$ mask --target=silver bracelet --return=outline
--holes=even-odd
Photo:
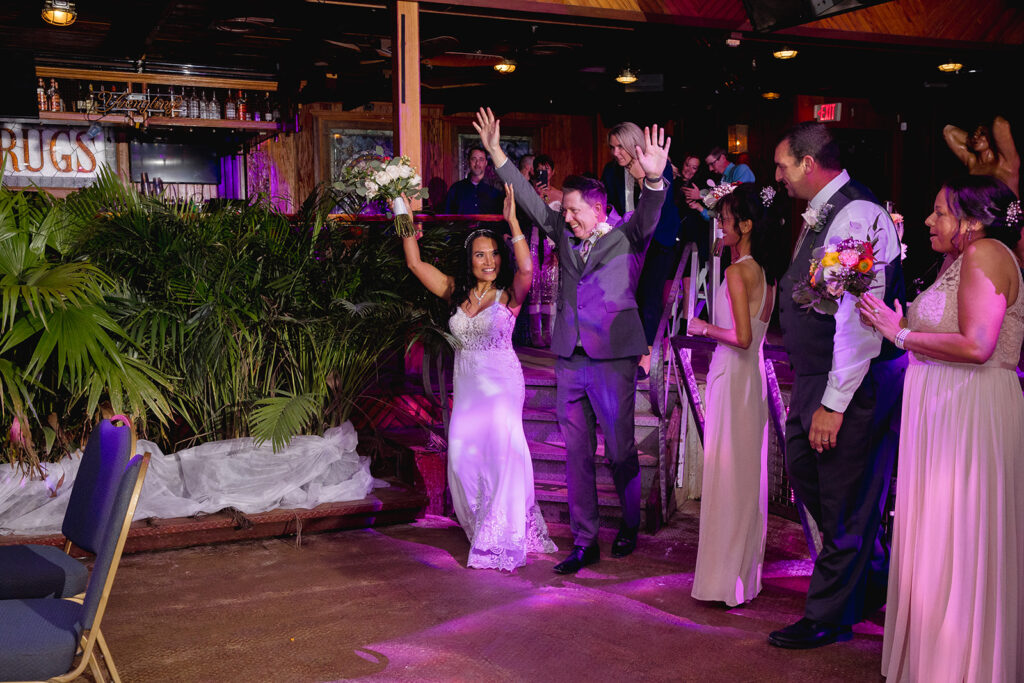
[[[519,235],[514,237],[510,240],[510,244],[514,244],[520,241],[525,239],[525,234],[521,234]]]
[[[901,350],[905,350],[905,342],[907,337],[911,331],[909,328],[904,327],[897,333],[894,339],[894,344],[897,348]]]

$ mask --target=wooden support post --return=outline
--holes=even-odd
[[[393,72],[394,96],[393,117],[395,154],[408,156],[416,169],[422,174],[422,122],[420,92],[420,44],[418,14],[418,2],[411,0],[398,0],[396,4],[395,25],[395,37],[393,45]],[[420,200],[413,200],[414,208],[419,208]]]

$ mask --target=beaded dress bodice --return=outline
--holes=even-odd
[[[461,306],[456,311],[449,323],[452,334],[459,340],[462,350],[471,351],[504,349],[513,350],[511,338],[516,319],[510,309],[500,302],[501,291],[497,291],[495,303],[481,310],[474,316],[467,315]]]
[[[963,256],[961,254],[932,285],[918,296],[908,307],[907,316],[911,330],[923,332],[954,333],[959,332],[958,294]],[[1024,331],[1024,281],[1018,288],[1018,294],[1014,303],[1007,307],[994,353],[982,366],[1014,368],[1019,361]],[[912,357],[916,362],[936,363],[943,362],[918,353],[913,353]]]

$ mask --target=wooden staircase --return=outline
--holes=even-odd
[[[526,391],[523,419],[525,431],[533,462],[536,497],[547,521],[568,523],[568,499],[565,470],[566,448],[556,417],[556,383],[554,369],[554,355],[544,350],[523,348],[517,350],[523,366]],[[658,419],[650,411],[647,379],[638,383],[636,400],[635,435],[638,444],[641,470],[641,495],[644,502],[642,524],[649,532],[660,526],[660,499],[656,484],[657,479]],[[597,475],[601,527],[618,528],[621,515],[619,501],[604,454],[603,436],[598,426]]]

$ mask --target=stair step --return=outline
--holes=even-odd
[[[539,461],[548,461],[565,463],[567,456],[565,443],[545,441],[541,442],[535,441],[530,441],[529,446],[532,458],[535,463]],[[640,451],[639,455],[640,467],[653,467],[657,465],[657,456]],[[604,441],[598,440],[596,462],[603,465],[608,464],[604,455]]]
[[[554,409],[524,407],[523,414],[523,421],[529,421],[540,422],[540,421],[557,423],[558,419]],[[637,427],[657,427],[659,422],[658,418],[650,413],[637,411],[634,417],[634,422]]]
[[[567,504],[568,500],[568,493],[567,486],[564,482],[540,480],[535,482],[535,496],[538,501],[547,502],[553,502]],[[599,506],[619,508],[619,499],[613,483],[598,483],[597,488]]]

